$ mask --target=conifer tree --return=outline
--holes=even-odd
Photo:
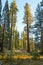
[[[40,35],[40,40],[41,46],[41,50],[43,53],[43,0],[42,1],[40,4],[39,3],[37,7],[35,17],[36,15],[36,22],[35,27],[39,30],[36,30],[40,33],[37,34]]]
[[[8,47],[7,45],[11,43],[9,43],[10,39],[10,26],[9,13],[9,9],[8,0],[6,0],[5,5],[3,9],[3,17],[2,15],[3,19],[3,35],[2,40],[2,44],[6,46],[5,47],[7,46]]]
[[[25,12],[24,17],[24,23],[26,24],[27,28],[27,52],[30,52],[30,48],[29,39],[29,28],[31,24],[33,19],[32,16],[29,5],[28,4],[27,2],[24,9],[25,9],[25,10],[24,14]]]
[[[6,0],[6,1],[5,5],[3,9],[4,19],[5,30],[8,32],[9,32],[10,23],[9,18],[9,9],[8,0]]]
[[[17,12],[18,10],[16,4],[16,0],[13,0],[13,1],[10,6],[10,17],[11,29],[10,41],[10,48],[11,50],[12,41],[12,37],[14,37],[14,33],[15,29],[14,31],[17,19],[16,16],[17,18]],[[12,34],[13,34],[13,35],[12,36]]]

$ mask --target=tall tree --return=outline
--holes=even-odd
[[[30,52],[30,48],[29,39],[29,28],[31,24],[33,19],[32,16],[30,9],[30,5],[29,7],[28,3],[26,3],[25,8],[25,13],[24,18],[24,22],[27,26],[27,52]]]
[[[38,4],[36,9],[35,16],[35,21],[36,21],[34,25],[34,29],[35,39],[35,51],[37,48],[37,51],[39,47],[41,42],[41,26],[40,21],[41,23],[40,18],[40,10],[41,12],[40,8],[41,10],[40,4]]]
[[[41,4],[38,4],[36,11],[36,16],[35,14],[36,18],[36,22],[38,24],[35,24],[35,26],[38,30],[39,33],[37,34],[41,36],[40,38],[41,40],[40,39],[41,45],[41,49],[43,53],[43,0],[42,0]]]
[[[10,43],[8,41],[10,40],[9,32],[10,34],[9,5],[8,5],[8,0],[6,0],[4,8],[3,9],[2,19],[3,19],[3,36],[2,36],[2,44],[5,44],[6,45]],[[5,33],[5,34],[4,34]],[[6,35],[5,34],[6,34]],[[9,40],[8,40],[9,39]],[[5,41],[4,40],[5,40]],[[5,43],[6,42],[6,43]],[[8,42],[8,43],[7,42]]]
[[[10,19],[11,27],[11,31],[10,42],[10,48],[11,50],[12,40],[12,36],[13,38],[12,34],[14,34],[14,30],[16,23],[17,17],[16,19],[17,15],[17,11],[18,11],[16,4],[16,0],[13,0],[13,1],[10,6]]]

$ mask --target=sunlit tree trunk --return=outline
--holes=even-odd
[[[27,52],[30,52],[30,48],[29,39],[29,26],[27,22]]]

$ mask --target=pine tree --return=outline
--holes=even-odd
[[[29,5],[27,4],[29,3],[26,3],[25,8],[24,20],[24,22],[27,26],[27,52],[30,52],[30,48],[29,39],[29,28],[31,24],[33,19],[32,16]]]
[[[12,36],[14,37],[14,32],[15,31],[14,28],[15,28],[16,22],[17,21],[16,17],[17,17],[17,11],[18,11],[17,6],[16,6],[16,0],[13,0],[13,2],[11,3],[11,5],[10,5],[10,23],[11,23],[10,48],[11,49],[11,45],[12,45]],[[13,34],[13,35],[12,35]]]
[[[41,34],[40,22],[40,5],[38,4],[36,9],[35,16],[35,22],[36,20],[34,27],[35,32],[34,30],[35,38],[35,46],[38,51],[39,46],[37,45],[39,44],[40,46],[41,41],[41,37],[40,34],[41,36],[40,32]],[[36,28],[36,29],[35,30],[35,28]]]
[[[9,9],[8,0],[6,0],[6,1],[5,5],[3,9],[4,21],[5,29],[8,33],[9,31],[10,24],[9,17]]]
[[[36,15],[35,13],[36,18],[36,22],[35,26],[38,30],[39,34],[38,32],[38,35],[42,36],[40,37],[41,49],[43,53],[43,0],[42,0],[41,4],[38,4],[36,11]]]
[[[9,37],[10,33],[10,24],[9,15],[9,11],[8,0],[6,0],[5,5],[3,9],[3,17],[2,15],[3,21],[3,33],[2,40],[2,44],[7,46],[8,43],[9,45],[10,35]]]

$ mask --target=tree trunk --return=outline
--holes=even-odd
[[[4,31],[5,25],[3,23],[3,30],[2,41],[1,50],[3,53],[3,49],[4,39]]]
[[[13,15],[12,13],[11,22],[11,26],[10,37],[10,43],[9,50],[12,50],[12,30],[13,22],[12,24],[13,20],[12,17],[13,19]]]
[[[30,52],[30,48],[29,39],[29,31],[28,22],[27,25],[27,52]]]

